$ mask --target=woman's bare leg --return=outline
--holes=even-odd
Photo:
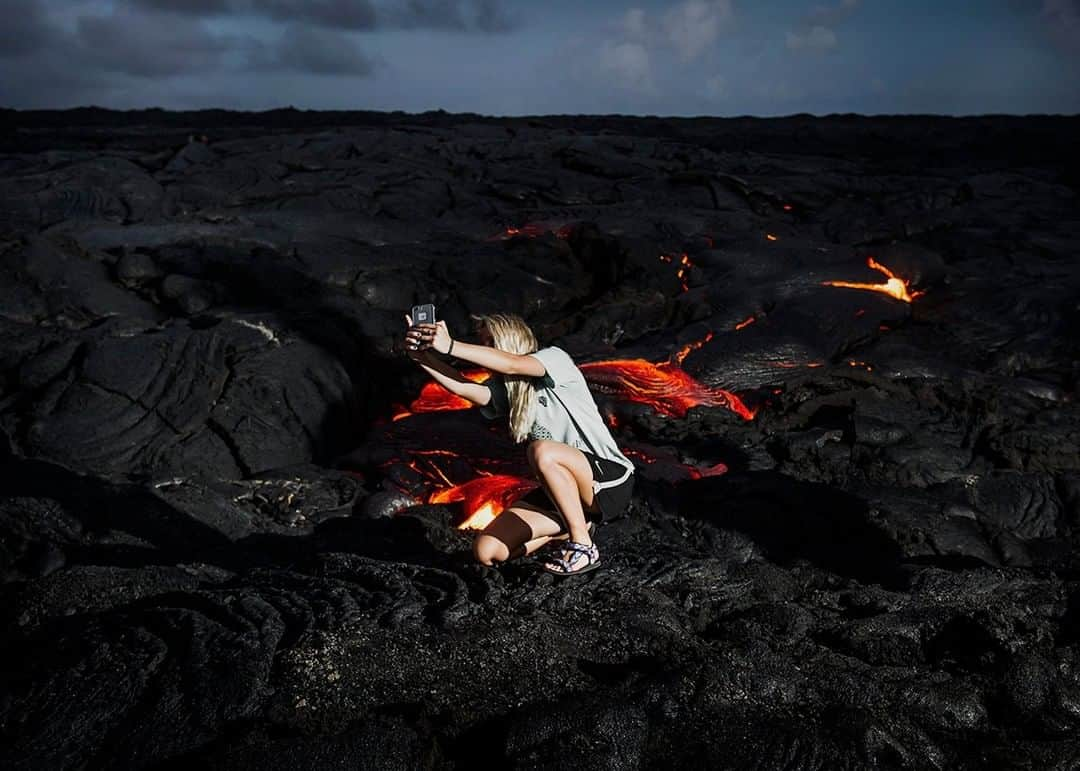
[[[537,440],[529,445],[527,453],[530,462],[566,520],[570,540],[587,545],[592,543],[584,513],[584,507],[593,505],[594,494],[592,487],[593,478],[591,466],[583,453],[579,450],[563,443],[551,440]]]
[[[545,513],[537,507],[519,501],[502,512],[477,535],[473,544],[473,554],[482,564],[491,565],[495,562],[503,562],[531,553],[542,546],[562,529],[554,514]]]

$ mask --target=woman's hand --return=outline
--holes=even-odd
[[[413,326],[410,314],[405,314],[407,327],[405,347],[411,358],[420,358],[416,354],[430,355],[432,351],[445,354],[451,350],[452,342],[448,330],[444,321],[440,321],[435,324],[421,324]]]
[[[453,342],[445,322],[440,320],[434,326],[434,336],[432,344],[436,351],[443,354],[448,354],[452,349]]]
[[[435,324],[421,324],[413,326],[410,315],[405,313],[405,318],[409,326],[406,336],[406,351],[426,351],[432,349],[436,352],[446,354],[451,350],[452,340],[444,321],[440,321]]]

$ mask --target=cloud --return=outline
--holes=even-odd
[[[285,25],[277,39],[263,40],[252,36],[222,33],[198,15],[160,10],[153,11],[127,3],[114,5],[111,10],[82,13],[64,27],[48,16],[45,4],[16,0],[21,7],[0,36],[0,59],[4,60],[5,76],[0,83],[0,105],[22,107],[61,107],[76,104],[173,104],[176,91],[190,85],[191,78],[198,77],[205,84],[209,72],[214,80],[249,79],[254,72],[283,72],[318,75],[370,76],[379,64],[361,51],[347,31],[297,23]],[[202,8],[218,8],[212,0],[191,0]],[[164,8],[168,0],[154,0]],[[140,3],[148,8],[150,0]]]
[[[860,5],[860,0],[841,0],[834,6],[816,6],[806,17],[803,23],[807,26],[814,26],[833,27],[839,25],[854,13]]]
[[[674,50],[683,61],[695,60],[716,40],[733,15],[731,0],[686,0],[669,10],[659,19],[652,19],[646,10],[636,7],[628,9],[614,25],[615,40],[609,42],[616,44],[627,42],[640,43],[652,52]]]
[[[705,84],[705,92],[708,97],[715,100],[724,98],[727,94],[728,85],[726,79],[720,75],[714,75],[707,80]]]
[[[82,62],[82,66],[139,77],[158,77],[212,70],[220,64],[224,54],[236,46],[236,39],[211,32],[201,20],[186,18],[174,19],[165,24],[159,17],[138,12],[121,12],[106,16],[83,16],[77,20],[75,34],[67,54]],[[61,40],[54,38],[52,47],[57,54],[64,47]]]
[[[834,28],[844,22],[858,10],[862,0],[840,0],[834,5],[819,5],[814,8],[791,30],[786,33],[786,48],[791,51],[820,54],[835,49],[838,44],[838,38]]]
[[[640,8],[630,8],[623,16],[619,26],[624,37],[630,40],[641,42],[647,40],[649,36],[649,29],[645,10]]]
[[[285,23],[307,23],[327,27],[354,30],[372,30],[380,28],[416,29],[421,28],[445,29],[493,33],[509,31],[514,26],[501,0],[382,0],[376,3],[371,0],[125,0],[129,4],[147,10],[201,17],[220,16],[254,16]]]
[[[235,3],[228,0],[127,0],[124,4],[133,9],[144,9],[152,11],[163,11],[180,13],[199,16],[230,12]]]
[[[814,26],[803,32],[788,32],[786,36],[786,45],[789,50],[802,51],[824,52],[835,48],[837,44],[836,34],[829,28],[821,26]]]
[[[575,58],[581,57],[576,65],[604,78],[597,86],[603,88],[613,85],[639,96],[671,98],[672,90],[696,94],[696,98],[702,98],[700,75],[688,76],[688,63],[700,59],[720,37],[734,16],[732,0],[684,0],[661,14],[639,7],[631,7],[610,21],[606,27],[606,35],[592,46],[575,46]],[[662,79],[671,88],[660,88],[659,83]],[[698,86],[690,86],[688,78],[692,78]],[[714,85],[714,89],[720,89],[719,80]],[[714,97],[720,90],[715,90],[709,94]]]
[[[279,69],[323,75],[370,75],[375,69],[375,61],[362,53],[350,37],[338,32],[292,24],[287,26],[280,39],[272,46],[259,46],[253,50],[248,60],[249,66],[255,70],[272,70]]]
[[[0,58],[8,58],[29,52],[41,45],[54,35],[55,31],[42,9],[35,0],[8,0],[4,12],[4,23],[0,27]]]
[[[599,54],[599,63],[602,69],[614,77],[619,86],[633,90],[650,93],[655,90],[650,53],[644,44],[636,42],[625,42],[615,43],[607,42],[601,46]]]
[[[708,2],[701,0],[688,0],[665,13],[663,26],[668,39],[684,60],[696,59],[708,46],[715,42],[723,25],[731,18],[733,13],[730,0],[715,0]]]
[[[1052,39],[1062,47],[1067,52],[1075,55],[1080,54],[1080,0],[1044,0],[1040,14],[1042,21],[1046,24]]]

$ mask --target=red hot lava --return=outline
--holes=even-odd
[[[682,418],[690,407],[702,405],[724,407],[738,414],[746,420],[751,420],[755,414],[734,394],[724,390],[705,386],[679,368],[678,363],[669,362],[654,364],[643,359],[623,359],[582,364],[580,368],[587,377],[613,392],[615,397],[649,405],[662,414]],[[676,354],[679,363],[688,351]],[[700,346],[703,342],[689,346]]]
[[[587,378],[598,383],[615,397],[643,403],[664,414],[684,418],[689,408],[697,405],[722,406],[735,412],[748,421],[755,415],[736,395],[724,390],[704,386],[682,370],[680,364],[689,352],[704,345],[713,336],[711,332],[703,339],[688,344],[672,355],[670,362],[654,364],[643,359],[614,360],[582,364],[580,368]],[[448,503],[461,501],[468,516],[458,527],[481,529],[515,500],[539,485],[536,481],[511,475],[480,472],[480,476],[461,484],[455,484],[433,463],[432,455],[457,456],[447,449],[420,452],[430,469],[423,469],[417,460],[408,465],[437,488],[425,497],[427,503]],[[393,418],[397,420],[414,413],[470,408],[471,403],[452,394],[437,383],[432,382],[425,385],[417,399]],[[474,382],[484,382],[491,374],[485,370],[474,370],[462,373]],[[719,464],[707,470],[691,470],[691,476],[705,476],[723,473],[727,468]]]
[[[513,502],[539,486],[536,481],[505,474],[488,474],[481,471],[481,475],[465,483],[439,490],[431,494],[427,499],[427,503],[448,503],[462,501],[464,510],[470,513],[464,521],[459,525],[459,529],[482,529]]]
[[[684,252],[679,255],[677,275],[683,291],[688,291],[687,274],[690,268],[694,267],[692,262],[687,254]],[[666,254],[661,254],[659,259],[666,263],[672,263],[675,259],[674,255]]]
[[[509,226],[503,231],[486,240],[490,241],[505,240],[517,237],[535,238],[553,231],[557,238],[564,239],[568,238],[572,229],[572,224],[567,224],[557,227],[553,227],[547,224],[535,222],[530,222],[519,227]]]
[[[406,409],[402,409],[394,414],[392,420],[396,421],[415,413],[467,409],[473,406],[471,402],[452,393],[433,380],[423,386],[419,395]],[[461,372],[465,377],[475,382],[481,383],[486,381],[491,375],[487,370],[469,370]]]
[[[753,419],[754,413],[734,394],[724,390],[705,386],[680,369],[680,364],[689,352],[703,345],[714,336],[710,332],[703,340],[689,343],[673,355],[670,362],[654,364],[643,359],[610,360],[583,364],[580,368],[587,379],[593,380],[616,398],[647,404],[663,414],[682,418],[690,407],[700,405],[726,407],[747,420]],[[470,402],[454,395],[435,382],[428,382],[423,388],[419,397],[410,404],[408,409],[393,415],[395,421],[414,413],[466,409],[473,406]],[[476,382],[483,382],[490,376],[486,370],[463,372],[465,376]]]
[[[867,290],[880,292],[891,296],[899,300],[910,303],[916,298],[926,293],[922,291],[910,293],[908,283],[897,276],[885,266],[879,263],[871,256],[866,260],[869,267],[882,273],[888,278],[884,284],[874,284],[854,282],[834,281],[824,281],[823,285]]]

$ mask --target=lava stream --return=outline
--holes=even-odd
[[[909,292],[908,283],[897,276],[885,266],[875,261],[873,257],[868,257],[867,262],[869,267],[882,273],[888,278],[884,284],[873,284],[856,282],[834,281],[823,281],[823,285],[867,290],[881,292],[902,301],[910,303],[917,297],[923,295],[924,291]]]

